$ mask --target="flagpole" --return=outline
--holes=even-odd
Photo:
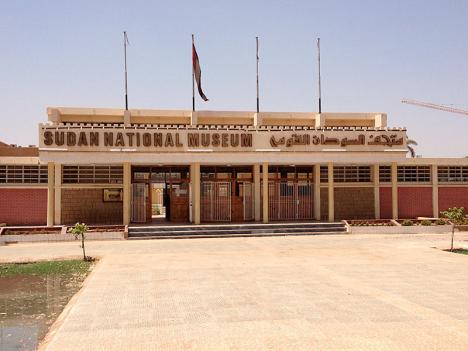
[[[257,106],[257,113],[259,113],[259,48],[258,35],[256,38],[256,92],[257,96],[256,100]]]
[[[321,77],[320,58],[320,38],[317,38],[318,59],[318,92],[319,96],[318,101],[319,113],[321,113],[321,91]]]
[[[127,35],[126,31],[123,32],[124,38],[124,53],[125,71],[125,109],[128,110],[128,95],[127,78],[128,80],[127,73],[127,41],[128,43]]]
[[[195,75],[193,62],[193,58],[194,52],[193,54],[194,40],[194,34],[192,34],[192,111],[195,111]]]

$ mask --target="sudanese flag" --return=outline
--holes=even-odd
[[[196,51],[195,45],[192,42],[192,56],[193,72],[197,85],[200,96],[204,101],[208,101],[208,99],[203,92],[201,85],[201,69],[200,67],[198,55]]]

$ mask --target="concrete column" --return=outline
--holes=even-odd
[[[268,223],[269,221],[269,208],[268,183],[268,163],[264,162],[262,166],[262,170],[263,192],[263,223]]]
[[[47,226],[50,226],[49,227],[54,225],[54,212],[55,208],[54,204],[55,198],[55,180],[54,163],[50,162],[47,164],[48,168],[48,181],[47,208]]]
[[[263,124],[263,120],[262,117],[260,113],[255,113],[254,116],[253,125],[255,126],[259,126]]]
[[[439,215],[439,206],[438,185],[438,169],[437,165],[433,164],[431,168],[432,178],[432,193],[433,213],[433,217],[438,219]]]
[[[375,114],[374,125],[377,128],[383,128],[387,127],[387,115],[385,114],[377,114],[376,116]]]
[[[392,162],[391,167],[391,174],[392,194],[392,219],[398,219],[398,187],[397,168],[397,164],[396,162]]]
[[[197,125],[198,123],[198,113],[196,111],[192,111],[191,113],[190,122],[191,125]]]
[[[131,114],[129,110],[125,110],[124,113],[124,124],[125,126],[129,126],[131,123]]]
[[[259,164],[254,164],[253,167],[254,189],[254,217],[255,221],[260,221],[261,219],[261,197],[260,166]]]
[[[54,224],[56,225],[60,225],[61,223],[61,211],[62,205],[61,205],[62,183],[62,165],[56,163],[54,168],[55,178],[55,184],[54,205]]]
[[[200,196],[200,184],[201,180],[200,173],[200,163],[194,163],[190,165],[190,177],[192,193],[192,220],[194,224],[200,224],[200,209],[201,205]]]
[[[321,205],[320,184],[320,166],[321,165],[318,164],[314,165],[313,173],[314,175],[314,217],[317,221],[321,219]]]
[[[329,161],[328,166],[328,217],[328,221],[332,223],[335,219],[334,212],[334,174],[333,163]]]
[[[131,164],[128,162],[124,162],[123,165],[123,224],[126,225],[130,224],[131,216]]]
[[[316,115],[315,113],[315,128],[323,128],[325,126],[325,122],[326,120],[325,115],[317,113]]]
[[[373,175],[374,195],[374,207],[375,219],[380,219],[380,188],[379,169],[379,165],[377,164],[373,166]]]

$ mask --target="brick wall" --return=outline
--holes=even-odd
[[[179,222],[184,223],[189,221],[189,196],[176,196],[172,193],[170,203],[171,208],[170,211],[170,222]]]
[[[392,217],[392,188],[390,187],[380,187],[380,218],[385,219],[391,219]]]
[[[328,188],[321,187],[320,192],[320,205],[321,207],[320,216],[322,220],[328,220]]]
[[[88,224],[122,224],[123,218],[123,202],[103,202],[103,189],[62,189],[62,206],[61,210],[62,224],[73,224],[77,222],[84,222]]]
[[[348,219],[358,219],[375,218],[374,207],[374,191],[373,187],[361,187],[357,188],[353,187],[351,188],[346,187],[340,188],[339,187],[334,189],[335,212],[335,220]]]
[[[419,216],[428,217],[433,217],[432,196],[432,187],[398,187],[398,209],[399,207],[398,216],[400,218],[415,218]]]
[[[443,187],[439,186],[439,211],[444,211],[451,207],[464,207],[466,212],[468,213],[468,186],[462,187]]]
[[[0,189],[0,223],[6,223],[9,225],[45,225],[47,222],[47,189]]]
[[[235,222],[239,222],[244,220],[243,211],[243,198],[238,196],[231,196],[231,221]]]

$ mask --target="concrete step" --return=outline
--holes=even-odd
[[[163,226],[159,225],[147,226],[130,226],[129,229],[134,232],[143,232],[151,230],[166,231],[187,231],[192,230],[194,231],[220,229],[260,229],[283,228],[307,228],[330,227],[343,226],[343,223],[339,222],[318,222],[306,223],[301,222],[297,223],[292,223],[256,224],[221,224],[199,225],[183,225]]]
[[[340,222],[313,222],[309,223],[300,222],[296,223],[283,223],[263,224],[259,223],[253,224],[223,224],[201,225],[163,226],[151,226],[129,227],[129,239],[151,239],[174,238],[228,237],[251,236],[274,236],[297,235],[339,234],[345,234],[347,231],[345,225]]]
[[[293,236],[326,235],[342,235],[347,233],[345,232],[340,232],[328,231],[326,232],[313,232],[291,233],[263,233],[241,234],[237,233],[219,234],[204,234],[196,235],[198,234],[176,235],[163,235],[141,236],[129,236],[128,240],[139,240],[162,239],[179,239],[212,238],[224,238],[247,237],[265,237],[288,236]]]
[[[181,235],[207,235],[214,234],[218,235],[231,234],[263,234],[286,233],[312,233],[331,232],[329,231],[338,232],[346,232],[346,228],[336,227],[332,227],[328,228],[310,228],[272,229],[250,230],[249,229],[243,230],[220,230],[212,229],[214,230],[188,231],[178,231],[174,232],[168,231],[157,231],[133,232],[129,232],[129,236],[147,236],[158,235],[162,236]]]

